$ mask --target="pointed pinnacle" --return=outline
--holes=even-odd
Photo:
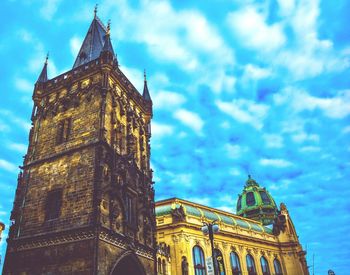
[[[49,54],[49,52],[47,52],[46,59],[45,60],[45,64],[48,64]]]
[[[105,34],[109,35],[110,33],[110,29],[111,21],[109,18],[107,25],[107,33]]]
[[[94,10],[94,16],[96,19],[98,7],[98,4],[96,4]]]

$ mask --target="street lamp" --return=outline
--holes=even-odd
[[[204,234],[205,235],[209,235],[209,237],[211,245],[212,256],[213,262],[214,274],[217,275],[217,267],[215,255],[214,250],[214,241],[213,243],[214,238],[213,234],[219,232],[219,226],[220,225],[216,224],[216,220],[215,220],[210,223],[204,222],[203,221],[203,225],[201,229]]]

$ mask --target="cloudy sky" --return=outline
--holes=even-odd
[[[104,23],[111,19],[112,42],[122,70],[141,92],[143,83],[143,68],[147,69],[149,86],[154,106],[152,146],[152,164],[156,186],[156,199],[162,199],[175,196],[232,212],[248,173],[268,189],[278,203],[285,202],[291,214],[302,244],[308,251],[308,264],[312,265],[312,254],[315,254],[315,274],[324,274],[331,268],[338,274],[347,274],[349,269],[350,241],[346,236],[350,230],[349,174],[350,168],[350,33],[349,28],[350,2],[346,0],[329,1],[323,0],[230,0],[177,1],[148,1],[100,0],[98,15]],[[16,183],[17,174],[27,148],[33,86],[41,70],[47,50],[50,52],[49,78],[70,70],[92,18],[95,1],[75,0],[73,6],[71,1],[1,0],[2,24],[0,31],[0,79],[1,83],[0,120],[0,219],[8,225]],[[1,243],[0,250],[3,259],[5,252],[6,233]]]

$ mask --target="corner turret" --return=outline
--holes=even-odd
[[[45,62],[42,70],[40,74],[36,83],[44,83],[48,80],[47,73],[47,67],[49,54],[47,54]]]
[[[152,101],[150,95],[147,84],[146,71],[145,69],[144,71],[144,87],[142,97],[143,95],[144,100],[152,102],[150,101]]]

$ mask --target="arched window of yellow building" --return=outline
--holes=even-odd
[[[271,274],[270,271],[268,263],[265,257],[262,256],[260,259],[261,267],[263,275],[269,275]]]
[[[202,248],[197,245],[193,247],[193,259],[195,275],[206,275],[205,263],[204,258],[204,254]]]
[[[242,275],[240,263],[239,258],[237,254],[238,253],[232,252],[230,254],[230,258],[232,273],[232,275]]]
[[[216,249],[214,249],[214,251],[217,263],[218,273],[219,275],[223,275],[227,274],[225,272],[225,268],[224,263],[223,256],[220,250]]]
[[[255,263],[253,257],[249,254],[247,254],[246,259],[248,274],[249,275],[257,275],[256,270]]]
[[[167,273],[166,263],[164,259],[162,261],[162,270],[164,275],[168,274]]]
[[[162,267],[161,260],[162,259],[158,258],[157,263],[157,270],[158,274],[162,274]]]
[[[274,266],[275,274],[278,275],[283,275],[283,274],[282,270],[281,265],[278,259],[275,259],[274,262]]]

